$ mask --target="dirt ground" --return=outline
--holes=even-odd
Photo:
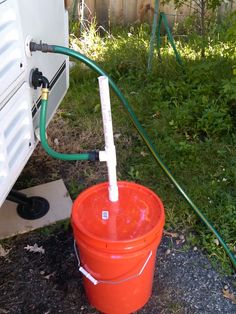
[[[0,314],[50,314],[63,313],[68,314],[83,313],[87,314],[98,313],[95,309],[88,304],[83,288],[82,279],[78,269],[73,247],[73,237],[71,229],[67,222],[56,226],[16,237],[5,241],[1,244],[6,254],[0,254]],[[236,280],[235,276],[225,277],[212,267],[208,259],[199,248],[184,249],[184,235],[165,233],[157,254],[152,296],[146,306],[138,312],[146,314],[157,313],[167,314],[172,313],[236,313]],[[71,181],[84,188],[105,179],[106,173],[105,167],[92,164],[71,162],[70,164],[53,160],[44,153],[39,146],[30,160],[16,184],[16,188],[22,188],[48,182],[62,177],[67,185],[73,190],[71,186]],[[28,244],[32,246],[36,243],[45,252],[31,252],[25,249]],[[59,129],[57,120],[51,127],[52,133]],[[61,139],[60,134],[52,134],[52,144],[57,136]],[[69,140],[76,139],[76,135],[71,135]]]

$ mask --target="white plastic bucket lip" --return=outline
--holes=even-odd
[[[85,268],[81,266],[81,264],[78,251],[77,252],[77,248],[75,240],[74,241],[74,249],[78,264],[79,270],[83,275],[95,285],[100,284],[107,284],[116,285],[121,284],[125,282],[129,281],[138,277],[141,276],[147,265],[153,253],[151,249],[141,268],[138,273],[135,274],[120,280],[112,281],[114,280],[102,280],[94,278]]]

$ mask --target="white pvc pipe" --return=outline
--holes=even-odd
[[[108,169],[109,191],[109,199],[112,203],[118,201],[118,187],[117,183],[116,164],[116,151],[114,143],[112,122],[111,109],[110,99],[109,86],[108,78],[105,76],[101,76],[98,78],[99,84],[100,96],[102,113],[103,125],[104,130],[105,146],[105,152],[99,152],[99,157],[100,161],[106,161]]]

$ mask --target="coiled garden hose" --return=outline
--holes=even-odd
[[[169,179],[174,185],[175,187],[201,220],[215,236],[219,241],[226,253],[230,259],[235,270],[236,270],[236,259],[234,255],[228,246],[215,228],[210,222],[204,214],[201,209],[198,208],[191,199],[186,193],[173,176],[170,171],[161,159],[159,155],[148,136],[146,132],[141,125],[132,109],[124,96],[112,79],[108,76],[106,72],[101,69],[95,62],[78,52],[68,48],[60,46],[52,45],[31,43],[30,47],[32,51],[40,51],[45,52],[56,53],[66,55],[74,58],[80,61],[85,64],[90,68],[100,75],[108,77],[110,86],[113,90],[124,106],[128,113],[135,127],[148,148],[159,165]]]

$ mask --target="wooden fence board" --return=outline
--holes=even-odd
[[[139,22],[152,22],[153,17],[154,13],[155,0],[138,0],[137,3],[137,18]]]
[[[119,0],[110,0],[110,18],[111,24],[123,24],[124,20],[123,5],[123,1]]]
[[[147,22],[152,23],[153,16],[154,12],[154,6],[155,0],[84,0],[87,7],[85,10],[85,18],[89,20],[94,16],[96,16],[98,24],[102,25],[106,28],[111,24],[130,24],[136,22]],[[168,4],[164,5],[160,2],[163,0],[159,0],[159,4],[160,10],[166,13],[169,24],[173,26],[175,22],[178,22],[182,20],[187,16],[192,13],[193,13],[193,9],[186,5],[177,10],[174,7],[173,1]],[[232,0],[225,4],[222,4],[218,11],[220,15],[224,15],[226,13],[231,12],[236,9],[236,0]],[[192,0],[189,0],[189,4],[194,3]],[[73,0],[73,4],[76,1],[81,2],[77,0]]]
[[[95,7],[96,1],[94,0],[86,0],[85,3],[85,15],[88,20],[91,21],[92,19],[95,15],[96,11],[95,12]]]
[[[133,23],[137,20],[137,0],[128,0],[130,1],[123,0],[123,8],[124,20],[124,24],[128,24]]]
[[[96,2],[95,8],[96,12],[96,15],[98,23],[107,29],[109,25],[109,15],[110,1],[108,0],[99,0],[97,1]]]

